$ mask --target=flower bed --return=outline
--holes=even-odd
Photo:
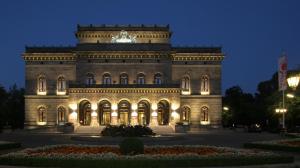
[[[0,156],[0,164],[13,165],[33,166],[70,167],[132,167],[130,168],[141,167],[145,168],[150,167],[169,167],[218,166],[248,165],[255,164],[286,163],[293,162],[293,157],[281,156],[267,152],[261,152],[254,150],[239,150],[231,148],[216,147],[210,146],[145,146],[144,150],[144,154],[129,156],[131,155],[122,155],[118,146],[98,146],[76,145],[57,145],[53,146],[49,146],[30,149],[26,149],[21,151]]]
[[[244,147],[249,148],[258,148],[262,149],[277,150],[283,151],[296,152],[300,152],[300,138],[296,138],[294,139],[277,140],[271,141],[266,141],[256,142],[244,144]]]
[[[121,154],[119,147],[115,146],[50,146],[52,147],[33,149],[28,149],[24,151],[23,151],[26,155],[31,156],[47,156],[55,154],[58,155],[80,154],[101,154],[110,153],[118,155],[122,155]],[[222,154],[231,153],[231,151],[229,150],[215,148],[211,147],[197,146],[198,147],[190,146],[170,146],[172,147],[167,146],[159,147],[161,146],[157,146],[153,147],[145,147],[144,152],[145,155],[179,155],[186,154],[207,155],[211,155]]]

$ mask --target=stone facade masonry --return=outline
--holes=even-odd
[[[110,119],[113,124],[114,112],[118,112],[116,121],[120,123],[120,115],[125,111],[115,109],[123,106],[120,102],[125,101],[129,103],[131,109],[125,113],[129,114],[131,125],[134,120],[135,114],[139,117],[146,117],[146,113],[150,113],[150,125],[163,123],[162,118],[166,113],[170,125],[180,122],[196,127],[219,127],[221,123],[222,99],[221,93],[222,67],[221,63],[224,57],[220,47],[173,47],[170,43],[171,32],[168,26],[134,26],[130,25],[124,26],[78,26],[75,34],[79,43],[73,47],[27,47],[23,55],[25,62],[25,86],[26,90],[25,103],[25,125],[30,126],[55,126],[61,124],[58,119],[62,113],[58,113],[60,107],[64,109],[64,123],[72,122],[78,126],[82,124],[79,115],[84,115],[85,120],[100,124],[102,112],[100,103],[104,101],[108,102],[111,115]],[[58,77],[63,77],[65,84],[65,92],[61,94],[58,89]],[[44,94],[38,94],[40,79],[42,75],[46,81],[41,85],[46,88]],[[123,72],[128,75],[128,84],[120,85],[120,76]],[[203,76],[208,79],[208,92],[202,92]],[[141,73],[145,75],[144,84],[138,85],[137,75]],[[123,38],[128,43],[112,43],[112,37]],[[103,74],[110,74],[111,85],[104,84]],[[87,85],[87,74],[93,74],[94,84]],[[188,119],[183,120],[183,107],[189,109]],[[43,122],[40,122],[40,106],[45,109]],[[161,76],[161,84],[155,83],[155,76],[158,72]],[[183,87],[183,80],[186,76],[188,80],[188,89]],[[139,106],[141,102],[146,102],[146,106]],[[207,121],[202,121],[206,114],[208,117]],[[209,110],[203,113],[203,106]],[[83,105],[82,102],[89,102]]]

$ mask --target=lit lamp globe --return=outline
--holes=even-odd
[[[290,87],[295,90],[297,87],[299,83],[300,77],[298,76],[291,76],[293,77],[289,77],[287,80],[289,88]]]

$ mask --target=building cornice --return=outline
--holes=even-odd
[[[181,54],[177,53],[176,54],[172,54],[172,60],[175,61],[222,61],[225,57],[225,55],[221,53],[179,53]]]
[[[195,98],[222,98],[222,95],[181,95],[180,97],[184,99]]]
[[[76,55],[73,53],[26,53],[22,54],[22,56],[25,61],[75,61],[76,59]]]
[[[67,95],[25,95],[24,97],[27,99],[67,99],[70,97]]]

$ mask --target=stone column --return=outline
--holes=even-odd
[[[130,124],[134,126],[134,125],[138,125],[139,124],[138,121],[138,112],[137,114],[136,110],[132,110],[131,115],[131,123]]]
[[[94,127],[98,127],[99,125],[98,121],[97,120],[97,113],[94,109],[91,115],[91,126]]]
[[[79,115],[77,113],[74,109],[69,115],[69,122],[73,123],[75,127],[76,126],[78,125],[78,121],[76,120],[78,120],[77,116]]]
[[[150,118],[151,116],[150,121],[150,126],[158,126],[158,115],[157,111],[158,107],[157,108],[157,103],[152,103],[151,107],[151,111]]]
[[[137,111],[138,107],[136,103],[132,103],[131,107],[130,124],[134,126],[134,125],[138,125],[138,115]]]
[[[151,119],[150,126],[158,126],[158,114],[156,110],[152,110],[151,115]]]

